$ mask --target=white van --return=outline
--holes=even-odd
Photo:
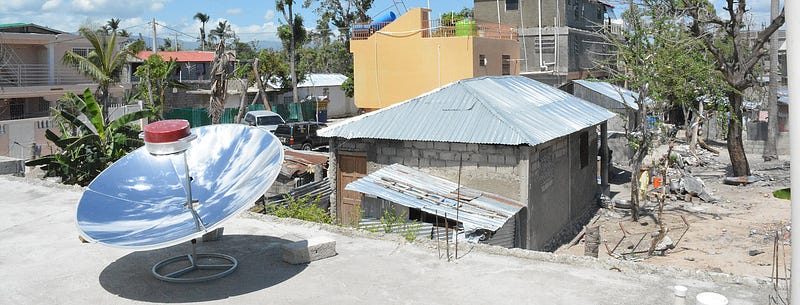
[[[244,118],[243,124],[247,124],[251,126],[255,126],[273,133],[279,124],[284,124],[285,122],[283,118],[278,114],[270,111],[262,110],[255,111],[251,111],[247,112]]]

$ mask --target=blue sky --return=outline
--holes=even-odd
[[[207,26],[207,32],[216,25],[218,21],[228,20],[234,30],[244,41],[259,40],[277,40],[274,33],[283,20],[275,10],[274,0],[247,1],[239,0],[216,1],[208,0],[3,0],[0,6],[0,23],[26,22],[39,24],[63,31],[74,32],[82,25],[91,24],[99,26],[111,18],[122,19],[121,26],[135,35],[140,33],[149,37],[152,29],[146,24],[153,18],[166,27],[159,27],[159,37],[166,36],[173,38],[177,34],[180,40],[191,40],[199,35],[200,22],[191,18],[195,13],[202,12],[211,16],[211,20]],[[404,0],[406,7],[427,7],[429,2],[435,16],[445,12],[458,11],[465,7],[473,7],[473,0]],[[748,4],[756,17],[756,24],[764,23],[769,15],[769,0],[751,0]],[[394,9],[392,0],[376,0],[373,8],[369,13],[374,16],[388,8]],[[301,11],[308,27],[313,27],[318,17],[311,9]],[[621,12],[622,7],[618,6],[617,15]]]

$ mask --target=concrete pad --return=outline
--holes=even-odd
[[[240,267],[228,277],[204,283],[180,284],[161,282],[149,273],[153,264],[165,258],[188,253],[191,249],[188,243],[151,251],[134,251],[79,241],[75,221],[75,208],[83,189],[55,185],[36,180],[0,176],[0,233],[0,272],[4,277],[0,290],[0,304],[131,304],[156,303],[232,304],[578,304],[670,304],[673,300],[672,286],[679,285],[688,287],[687,299],[692,300],[701,292],[712,291],[726,296],[732,304],[763,304],[771,291],[767,279],[738,277],[614,260],[603,260],[470,244],[458,251],[460,259],[449,262],[439,258],[435,242],[406,243],[402,237],[264,216],[245,214],[225,222],[225,237],[218,241],[198,244],[198,253],[221,253],[237,257]],[[291,265],[282,261],[280,251],[282,245],[320,235],[329,236],[337,241],[338,255],[311,264]]]
[[[12,174],[17,175],[21,175],[25,172],[24,160],[10,157],[0,156],[0,175]]]
[[[319,260],[335,256],[337,254],[335,248],[336,243],[333,239],[326,237],[314,237],[307,240],[303,240],[281,245],[281,253],[283,261],[293,265],[309,263],[313,261]]]

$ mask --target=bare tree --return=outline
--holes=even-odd
[[[723,74],[723,78],[732,89],[728,94],[730,117],[728,121],[728,131],[727,146],[731,161],[734,176],[750,176],[750,167],[744,150],[742,138],[742,120],[743,92],[755,84],[755,79],[753,72],[756,65],[767,52],[765,44],[775,31],[784,24],[785,18],[783,9],[771,22],[766,28],[758,32],[754,40],[749,41],[742,31],[746,26],[744,18],[747,11],[746,0],[727,0],[724,9],[728,15],[729,19],[723,19],[716,14],[712,4],[706,0],[689,0],[675,4],[675,8],[690,17],[689,26],[692,35],[702,40],[707,49],[713,56],[716,63],[715,67]]]

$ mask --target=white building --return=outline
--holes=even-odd
[[[342,83],[347,80],[347,76],[340,74],[307,74],[304,81],[298,84],[298,98],[300,101],[307,100],[317,97],[322,100],[326,97],[329,101],[327,108],[327,117],[332,118],[353,116],[358,113],[358,108],[355,106],[353,98],[347,97],[341,87]],[[277,95],[277,103],[284,104],[292,103],[292,91]],[[280,86],[271,82],[270,85],[274,88],[279,88]]]

